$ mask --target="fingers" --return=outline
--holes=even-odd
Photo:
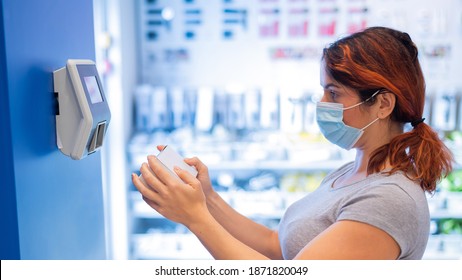
[[[137,175],[133,173],[132,176],[132,181],[135,186],[142,195],[144,199],[145,198],[146,198],[153,202],[153,204],[156,204],[155,201],[159,201],[159,196],[157,192],[151,188],[145,185]]]
[[[156,176],[154,171],[152,169],[147,163],[143,163],[141,166],[140,171],[141,174],[143,179],[146,183],[147,187],[148,187],[155,191],[162,194],[165,187],[161,180]]]
[[[161,206],[159,204],[152,200],[147,197],[143,196],[142,195],[142,199],[152,208],[158,212],[162,211],[161,210]]]
[[[174,173],[179,176],[172,176],[172,172],[165,167],[155,156],[151,155],[147,156],[148,164],[144,163],[140,169],[144,179],[147,181],[147,185],[160,194],[165,193],[166,189],[181,185],[185,183],[195,188],[200,187],[200,182],[186,170],[183,170],[178,167],[175,167]],[[208,175],[208,168],[196,157],[184,159],[186,163],[194,167],[204,175]],[[156,146],[160,150],[162,150],[167,146],[161,145]]]
[[[165,185],[170,187],[175,186],[182,183],[177,176],[174,176],[174,173],[167,168],[157,159],[157,157],[151,155],[149,156],[148,157],[148,164],[149,164],[148,168],[150,168],[154,173],[157,180]]]
[[[183,182],[191,186],[195,189],[197,189],[199,186],[200,188],[200,183],[197,179],[197,178],[192,175],[187,171],[175,166],[174,168],[174,172],[178,175]]]
[[[188,164],[195,167],[198,172],[201,173],[208,172],[208,170],[207,166],[203,163],[196,157],[191,157],[193,158],[185,158],[184,161]]]
[[[159,151],[163,151],[161,150],[165,149],[166,145],[157,145],[158,152]]]

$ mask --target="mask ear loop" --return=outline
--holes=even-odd
[[[382,89],[380,89],[375,92],[375,93],[365,100],[357,104],[344,108],[342,109],[345,110],[351,109],[360,105],[367,102],[368,101],[378,94]]]
[[[365,100],[357,104],[343,109],[344,110],[353,108],[362,104],[368,101],[378,94],[381,90],[382,89],[379,89],[371,96]],[[378,116],[377,118],[367,125],[360,130],[363,131],[376,122],[380,119]]]
[[[361,129],[363,131],[373,124],[381,118],[379,118],[377,117],[376,119]]]
[[[376,119],[367,125],[363,128],[361,130],[363,131],[376,122],[381,118],[377,117]],[[382,90],[380,89],[378,90],[370,97],[363,102],[363,103],[368,101],[375,96]]]

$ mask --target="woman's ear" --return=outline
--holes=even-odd
[[[396,97],[393,93],[386,91],[376,96],[378,97],[377,98],[377,104],[379,105],[378,110],[378,114],[377,118],[384,119],[391,115],[395,107],[396,101]]]

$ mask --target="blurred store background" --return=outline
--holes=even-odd
[[[330,144],[320,135],[315,120],[315,100],[321,92],[319,81],[319,59],[323,47],[340,37],[371,26],[382,25],[408,32],[419,47],[419,56],[427,81],[426,121],[434,127],[454,153],[457,163],[455,170],[441,183],[437,192],[429,200],[432,217],[431,234],[424,259],[462,259],[462,78],[462,0],[229,0],[94,0],[97,61],[112,113],[107,145],[103,152],[103,162],[110,245],[110,259],[206,259],[210,257],[198,240],[184,227],[165,220],[146,205],[130,182],[130,172],[137,172],[148,154],[156,154],[156,144],[169,144],[185,156],[197,156],[208,165],[214,186],[238,211],[272,228],[276,228],[284,209],[295,200],[316,188],[326,173],[352,159],[353,155]]]

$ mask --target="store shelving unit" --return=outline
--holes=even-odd
[[[290,100],[302,101],[319,89],[319,54],[325,45],[357,28],[381,25],[399,29],[408,32],[419,47],[419,56],[427,80],[428,96],[433,105],[425,107],[426,121],[437,129],[456,130],[455,110],[456,102],[446,102],[460,98],[460,62],[461,24],[456,20],[460,18],[460,3],[453,0],[438,1],[392,0],[383,5],[382,1],[343,1],[160,1],[138,0],[136,17],[138,40],[135,47],[140,63],[136,68],[139,73],[138,81],[144,86],[153,86],[152,104],[143,99],[135,106],[138,114],[132,131],[143,131],[147,142],[134,136],[129,147],[128,165],[131,171],[137,172],[146,155],[155,153],[155,143],[178,143],[177,147],[185,156],[196,155],[206,162],[212,176],[245,177],[242,181],[266,172],[279,179],[288,174],[322,174],[336,168],[349,160],[344,153],[317,147],[307,150],[305,146],[280,151],[280,144],[274,147],[257,142],[233,145],[233,140],[221,142],[198,142],[191,133],[181,138],[193,143],[181,143],[173,141],[164,141],[176,127],[176,122],[187,116],[183,124],[193,130],[211,130],[214,125],[207,117],[220,113],[219,124],[235,129],[247,112],[242,111],[234,92],[224,92],[230,82],[239,81],[248,93],[260,90],[262,97],[271,92],[263,89],[275,87],[278,93],[278,124],[269,127],[282,133],[305,130],[317,125],[313,120],[313,108],[303,108]],[[133,225],[130,234],[132,252],[131,259],[201,259],[210,257],[198,240],[183,227],[170,223],[147,206],[131,186],[129,192],[129,218]],[[275,227],[287,205],[310,191],[306,188],[290,189],[285,187],[281,185],[269,189],[248,191],[237,183],[222,190],[223,197],[244,214],[254,219]],[[426,258],[431,259],[462,258],[460,236],[439,234],[437,227],[430,237]],[[433,226],[443,219],[462,219],[462,209],[448,207],[447,201],[458,200],[458,193],[439,192],[429,199]],[[188,94],[191,89],[199,91],[206,86],[221,98],[226,97],[227,106],[213,109],[209,98],[196,110]],[[185,89],[184,106],[167,113],[167,91],[172,100],[177,97],[177,89]],[[305,27],[304,17],[289,12],[302,10],[308,14],[307,28],[294,32],[294,27]],[[151,137],[154,130],[165,130],[162,142]],[[261,153],[263,160],[249,160],[244,155]],[[161,11],[176,12],[176,19],[162,17]],[[262,207],[247,207],[238,201],[247,201]],[[269,153],[277,153],[277,159],[264,159]],[[174,121],[168,126],[163,120],[171,115]],[[205,118],[198,118],[195,113],[210,112]],[[280,32],[271,32],[271,26],[280,26]],[[256,128],[251,117],[250,131]],[[269,129],[266,123],[257,129]],[[448,121],[445,116],[454,116],[453,121]],[[314,156],[310,161],[302,161],[308,156]],[[250,212],[256,208],[265,210],[260,212]],[[278,11],[269,16],[266,11]],[[430,115],[439,116],[431,121]],[[301,140],[289,144],[301,144]],[[264,105],[276,103],[271,100]],[[209,133],[208,138],[216,138]],[[136,91],[133,97],[137,101]]]

